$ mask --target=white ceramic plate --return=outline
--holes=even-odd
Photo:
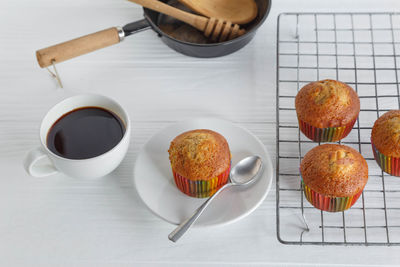
[[[265,147],[258,138],[245,129],[226,121],[217,119],[195,119],[172,125],[158,132],[146,143],[140,152],[136,161],[134,171],[134,178],[137,191],[143,201],[154,214],[171,223],[178,224],[191,215],[205,200],[201,198],[192,198],[182,193],[175,185],[169,161],[168,150],[171,140],[182,132],[195,129],[209,129],[220,133],[226,138],[229,144],[232,156],[232,166],[247,156],[258,155],[263,159],[264,171],[261,177],[252,185],[245,188],[231,187],[220,193],[209,206],[195,224],[195,226],[211,226],[231,223],[245,217],[257,208],[265,198],[270,189],[273,177],[273,169],[271,160]]]

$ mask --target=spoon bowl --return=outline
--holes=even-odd
[[[251,156],[243,159],[231,169],[230,173],[229,182],[223,186],[217,191],[206,201],[197,209],[193,215],[181,223],[174,231],[170,233],[168,237],[171,241],[176,242],[193,224],[200,216],[212,200],[222,191],[228,187],[233,186],[247,186],[255,182],[261,175],[260,175],[263,169],[262,166],[262,159],[258,156]]]
[[[259,177],[258,172],[261,170],[262,166],[262,161],[260,157],[256,156],[251,156],[243,159],[237,164],[235,166],[230,172],[230,180],[233,186],[234,185],[248,185],[254,183],[257,179]]]

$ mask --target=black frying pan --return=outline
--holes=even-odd
[[[91,34],[69,41],[39,50],[36,53],[38,62],[41,67],[46,67],[54,63],[58,63],[120,42],[126,37],[135,33],[151,28],[158,33],[163,42],[173,49],[181,53],[189,56],[205,58],[223,56],[237,51],[251,41],[255,34],[257,29],[265,20],[269,13],[271,6],[271,0],[255,0],[258,7],[258,14],[255,20],[246,25],[242,25],[246,32],[245,34],[239,37],[225,42],[209,43],[205,39],[201,39],[204,34],[176,20],[164,15],[146,8],[144,8],[144,19],[128,24],[121,28],[115,27]],[[177,6],[177,0],[161,0],[175,6]]]

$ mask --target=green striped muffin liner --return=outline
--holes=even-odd
[[[391,175],[396,176],[400,176],[400,158],[391,156],[388,156],[381,153],[379,151],[376,147],[372,142],[372,139],[371,142],[372,148],[374,156],[374,157],[377,163],[383,171]]]
[[[344,138],[349,134],[353,127],[356,121],[356,119],[350,122],[349,124],[339,127],[318,128],[311,125],[299,119],[299,127],[302,133],[310,139],[316,142],[333,142],[338,141]]]
[[[316,208],[324,211],[333,212],[338,212],[346,210],[350,208],[358,199],[362,193],[362,190],[354,196],[346,197],[330,197],[316,192],[306,185],[304,184],[303,179],[301,182],[306,199]]]
[[[173,170],[173,174],[176,185],[180,191],[191,197],[203,198],[208,197],[212,195],[220,188],[228,182],[230,171],[230,165],[229,168],[225,171],[219,175],[211,179],[207,180],[191,180],[187,178],[182,176],[174,171]]]

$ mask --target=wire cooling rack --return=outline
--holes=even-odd
[[[400,245],[400,178],[383,173],[374,160],[370,140],[371,129],[375,120],[385,112],[392,109],[400,109],[399,85],[400,77],[400,13],[285,13],[278,16],[277,51],[277,153],[276,183],[277,233],[279,241],[286,244],[343,245]],[[301,160],[307,152],[319,144],[309,140],[299,131],[294,103],[297,92],[307,83],[325,79],[334,79],[342,81],[353,87],[360,95],[361,111],[355,126],[348,136],[339,143],[355,148],[365,157],[369,167],[369,180],[361,197],[352,208],[344,212],[331,213],[318,210],[311,206],[305,198],[300,184],[299,167]]]

